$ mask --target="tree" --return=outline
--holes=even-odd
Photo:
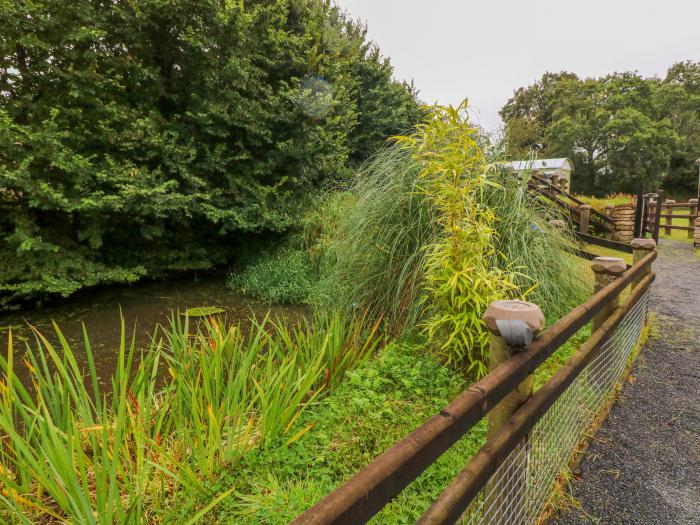
[[[574,74],[566,72],[554,73],[547,72],[542,76],[541,80],[525,88],[518,88],[512,98],[508,100],[499,113],[502,119],[507,125],[509,153],[516,157],[525,157],[531,152],[539,153],[546,151],[548,147],[545,135],[546,129],[552,124],[554,117],[554,112],[561,97],[561,92],[569,83],[578,83],[578,77]]]
[[[671,155],[669,174],[664,181],[664,189],[672,194],[679,194],[684,197],[697,195],[698,187],[698,179],[696,161],[700,156],[700,62],[687,61],[674,64],[668,71],[666,77],[660,85],[657,97],[662,111],[669,119],[674,130],[678,137]]]
[[[541,156],[571,157],[575,165],[575,176],[572,180],[573,189],[580,192],[598,194],[616,191],[636,191],[643,182],[649,187],[657,187],[668,173],[672,151],[677,138],[670,121],[663,113],[657,101],[659,82],[655,79],[645,79],[634,73],[615,73],[602,78],[581,80],[572,75],[558,76],[546,74],[541,81],[523,91],[518,91],[501,112],[502,116],[510,118],[505,124],[511,149],[523,156],[528,140],[522,140],[521,130],[526,126],[537,131],[530,137],[529,142],[537,141],[540,146],[534,150]],[[522,107],[535,108],[528,111],[512,111]],[[532,100],[545,101],[533,105]]]
[[[248,2],[217,0],[154,0],[103,2],[93,1],[21,0],[0,5],[0,240],[0,304],[46,292],[67,295],[80,288],[106,282],[125,282],[174,270],[207,268],[230,261],[242,236],[282,232],[294,224],[305,196],[327,180],[343,176],[388,137],[413,125],[417,109],[414,91],[391,79],[391,65],[365,40],[365,30],[328,2],[319,0],[259,0]]]

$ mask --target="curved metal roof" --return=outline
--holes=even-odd
[[[545,170],[554,170],[559,169],[573,171],[573,163],[567,158],[555,158],[551,159],[547,159],[529,160],[508,162],[504,163],[517,171],[528,170],[534,171]]]

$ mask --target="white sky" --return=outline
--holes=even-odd
[[[398,79],[414,80],[423,101],[456,104],[467,96],[483,127],[490,130],[500,125],[498,110],[518,87],[531,84],[546,71],[566,70],[582,76],[598,76],[617,71],[636,70],[644,76],[665,74],[667,68],[675,61],[700,59],[700,0],[466,0],[336,0],[352,17],[367,22],[369,36],[391,60]]]

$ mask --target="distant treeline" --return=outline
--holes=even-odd
[[[614,192],[636,192],[643,182],[649,190],[664,189],[671,194],[685,197],[697,195],[698,169],[694,163],[700,156],[700,61],[675,63],[663,78],[644,78],[635,73],[616,73],[600,78],[581,79],[571,72],[547,73],[534,85],[518,89],[501,110],[500,114],[505,123],[510,157],[526,157],[532,151],[540,157],[570,157],[575,162],[575,173],[572,179],[573,189],[582,193],[599,195]]]
[[[366,30],[325,0],[148,0],[103,2],[92,0],[20,0],[0,6],[0,305],[47,293],[69,294],[82,287],[111,282],[127,282],[168,271],[208,268],[229,261],[241,236],[283,231],[295,223],[307,195],[325,182],[346,176],[392,135],[409,129],[420,114],[413,86],[392,81],[392,66],[366,38]]]

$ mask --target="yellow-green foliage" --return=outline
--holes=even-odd
[[[605,212],[605,206],[613,205],[614,206],[628,204],[632,204],[636,201],[636,197],[634,195],[622,193],[616,193],[603,197],[598,197],[583,195],[577,195],[576,197],[585,203],[590,205],[595,209],[602,212]]]
[[[502,299],[515,294],[516,288],[511,273],[497,268],[492,263],[494,257],[495,215],[492,210],[483,205],[480,193],[486,185],[496,183],[487,180],[488,164],[476,139],[477,130],[468,123],[466,100],[458,107],[435,106],[428,109],[430,116],[412,135],[397,137],[398,143],[412,154],[420,166],[418,188],[437,210],[437,221],[442,230],[435,242],[429,245],[425,265],[425,279],[431,311],[423,326],[431,341],[438,344],[448,363],[466,366],[468,371],[480,376],[486,373],[485,356],[488,346],[488,335],[481,318],[485,309],[493,300]]]

